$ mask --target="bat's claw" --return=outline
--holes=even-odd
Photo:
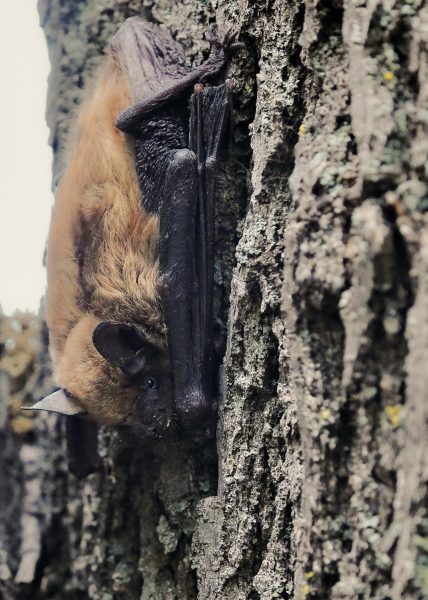
[[[245,48],[245,44],[242,42],[232,42],[228,47],[231,51],[238,50]]]
[[[226,31],[223,41],[223,46],[228,49],[232,47],[236,42],[239,32],[236,30],[230,29]]]
[[[244,44],[236,41],[240,32],[231,28],[227,30],[222,38],[220,36],[218,31],[218,27],[215,23],[211,28],[211,30],[208,36],[212,49],[218,52],[223,52],[227,53],[236,49],[244,47]]]
[[[210,29],[209,33],[206,36],[212,47],[221,47],[222,45],[218,32],[218,28],[217,24],[213,24]]]
[[[213,25],[208,36],[211,46],[210,54],[207,60],[204,64],[205,72],[200,78],[200,82],[205,82],[221,71],[228,61],[231,52],[234,50],[243,46],[241,43],[236,41],[239,34],[238,30],[228,29],[221,38],[219,34],[217,25]]]

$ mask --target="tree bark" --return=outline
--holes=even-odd
[[[106,43],[126,16],[141,15],[166,27],[186,48],[190,62],[200,62],[209,47],[203,36],[212,21],[239,29],[246,48],[233,59],[229,72],[234,81],[234,145],[221,173],[216,236],[216,331],[218,350],[223,359],[219,374],[220,415],[216,441],[209,433],[149,448],[116,450],[116,434],[100,431],[101,471],[80,482],[67,472],[62,418],[42,414],[23,423],[15,406],[30,396],[36,399],[53,386],[45,351],[37,359],[26,347],[35,330],[26,322],[19,336],[7,317],[1,317],[0,342],[7,342],[0,357],[0,487],[0,588],[4,599],[117,599],[166,600],[375,599],[428,598],[427,432],[428,346],[428,197],[427,175],[428,131],[428,8],[421,0],[344,0],[219,0],[218,7],[202,0],[114,0],[80,1],[38,0],[52,63],[47,114],[55,156],[54,179],[62,169],[66,136],[85,84],[91,80]]]

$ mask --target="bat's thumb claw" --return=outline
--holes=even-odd
[[[220,38],[217,25],[212,25],[210,33],[206,36],[210,42],[211,46],[211,52],[215,55],[220,53],[223,57],[231,51],[239,49],[244,47],[243,43],[236,41],[239,35],[239,31],[235,29],[229,28]]]
[[[245,44],[242,42],[233,42],[229,47],[230,50],[239,50],[245,48]]]
[[[183,391],[175,401],[177,414],[182,425],[187,429],[194,429],[206,422],[211,411],[211,406],[202,390],[198,388],[191,388]]]
[[[213,24],[210,29],[209,33],[207,34],[207,38],[211,45],[216,45],[221,46],[221,43],[218,32],[218,26],[215,24]]]

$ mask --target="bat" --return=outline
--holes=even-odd
[[[200,426],[211,412],[213,393],[213,259],[216,173],[219,157],[231,126],[231,82],[223,77],[231,51],[240,45],[230,31],[221,40],[215,27],[211,30],[211,50],[206,62],[192,69],[186,66],[184,50],[165,30],[136,16],[125,21],[109,45],[107,56],[92,93],[79,114],[77,138],[56,195],[48,239],[46,313],[53,365],[60,388],[29,409],[53,411],[67,415],[67,439],[75,472],[86,460],[91,465],[95,465],[93,442],[85,442],[97,433],[92,422],[115,427],[129,427],[143,438],[161,438],[177,423],[188,430]]]

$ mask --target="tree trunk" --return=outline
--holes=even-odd
[[[52,385],[47,358],[34,360],[26,345],[36,326],[27,323],[19,335],[4,316],[1,322],[0,341],[8,340],[0,360],[1,514],[7,516],[0,524],[0,591],[8,599],[117,600],[366,599],[428,598],[427,432],[428,346],[428,194],[427,182],[428,124],[428,9],[422,0],[294,0],[219,0],[218,8],[203,0],[114,0],[80,1],[38,0],[52,62],[47,115],[55,157],[55,177],[61,170],[65,137],[85,83],[90,81],[106,43],[123,19],[137,13],[166,27],[187,49],[189,61],[200,62],[209,48],[203,36],[215,18],[221,27],[239,28],[246,48],[233,59],[235,142],[221,172],[216,245],[216,332],[219,352],[224,358],[219,374],[220,416],[216,443],[209,434],[148,448],[117,450],[115,433],[100,432],[101,471],[80,482],[67,472],[62,418],[46,414],[24,422],[15,408],[20,400],[46,392]]]

